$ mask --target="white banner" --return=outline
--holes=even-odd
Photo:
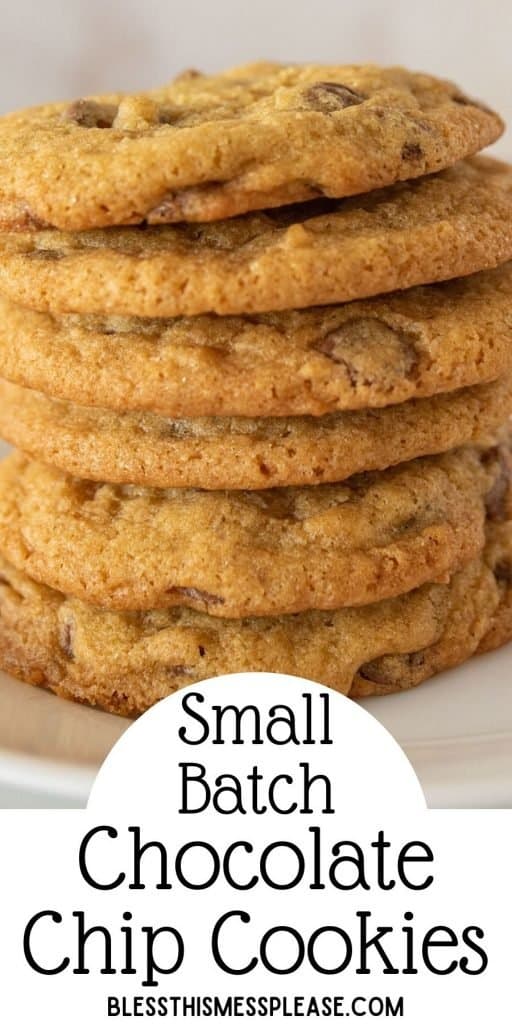
[[[428,811],[417,778],[400,747],[379,723],[353,702],[315,683],[274,675],[250,674],[224,677],[183,690],[155,707],[127,730],[101,769],[86,811],[2,812],[0,949],[2,969],[2,1019],[11,1024],[37,1020],[94,1024],[114,1018],[230,1018],[255,1019],[396,1018],[415,1024],[455,1021],[504,1023],[511,1018],[507,979],[512,950],[510,937],[512,813],[507,811]]]

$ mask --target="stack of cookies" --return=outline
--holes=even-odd
[[[512,513],[509,417],[512,407],[512,240],[512,169],[475,153],[502,134],[500,118],[449,83],[397,68],[257,65],[210,77],[189,71],[162,90],[140,95],[113,95],[9,115],[0,122],[0,434],[19,449],[0,465],[0,663],[4,669],[55,692],[126,714],[138,713],[181,685],[226,672],[264,669],[309,677],[356,696],[404,689],[512,636]]]

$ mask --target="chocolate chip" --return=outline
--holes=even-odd
[[[418,160],[423,158],[424,154],[422,147],[417,142],[408,142],[402,147],[401,156],[403,160]]]
[[[103,484],[97,481],[87,480],[81,480],[79,482],[80,495],[84,501],[93,501],[95,498],[98,492],[103,486]]]
[[[217,191],[221,193],[226,187],[223,181],[210,180],[201,185],[175,192],[171,192],[164,194],[158,204],[146,213],[146,222],[151,225],[187,220],[190,211],[194,210],[197,199],[203,194],[213,194]],[[307,202],[294,204],[265,211],[259,215],[280,226],[286,226],[304,221],[316,216],[331,212],[338,206],[338,202],[333,203],[325,198],[321,188],[313,184],[308,184],[309,198]],[[176,114],[166,120],[160,115],[160,123],[167,123],[176,125]],[[320,205],[316,206],[317,201]]]
[[[9,581],[5,575],[1,574],[0,575],[0,585],[9,586],[10,586]]]
[[[93,100],[79,99],[70,105],[64,113],[64,119],[73,122],[81,127],[92,128],[111,128],[114,120],[117,114],[117,106],[110,104],[101,104]]]
[[[174,221],[186,221],[191,207],[191,199],[193,209],[195,200],[203,193],[225,187],[225,182],[210,181],[201,185],[179,191],[173,191],[163,194],[156,206],[151,208],[147,213],[146,218],[147,225],[152,225]],[[176,112],[161,110],[159,116],[159,124],[176,124]]]
[[[363,664],[359,669],[358,674],[364,679],[368,681],[383,684],[389,681],[386,673],[381,670],[380,665],[380,660]]]
[[[502,560],[495,565],[493,571],[495,578],[498,583],[503,583],[507,586],[512,586],[512,562],[509,560]]]
[[[501,445],[484,453],[482,459],[483,465],[496,465],[496,473],[494,481],[486,496],[485,502],[487,516],[491,521],[502,522],[509,518],[510,491],[512,486],[512,454],[506,445]]]
[[[225,599],[221,596],[200,590],[193,587],[188,587],[172,586],[167,591],[168,594],[178,596],[209,605],[224,605]]]
[[[59,644],[63,652],[69,660],[73,661],[75,657],[74,650],[74,643],[75,625],[74,621],[70,619],[62,625],[59,636]]]
[[[126,713],[126,707],[128,703],[128,697],[125,693],[114,690],[109,699],[109,705],[122,713]]]
[[[304,95],[308,105],[316,110],[325,113],[329,113],[363,103],[367,98],[364,94],[360,93],[341,83],[329,82],[319,82],[308,88]]]
[[[397,685],[401,683],[404,671],[413,671],[424,666],[425,662],[425,651],[419,651],[399,656],[384,656],[361,666],[358,673],[363,679],[381,685]]]
[[[344,322],[336,329],[326,335],[312,346],[316,351],[321,353],[345,371],[352,387],[370,386],[374,381],[386,382],[389,391],[393,386],[414,375],[418,362],[417,343],[413,333],[401,328],[391,326],[380,320],[371,318],[354,318]]]

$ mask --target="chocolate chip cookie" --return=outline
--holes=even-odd
[[[483,157],[471,159],[445,171],[352,199],[323,201],[258,213],[213,223],[141,228],[118,228],[70,233],[49,230],[0,234],[0,290],[16,302],[44,311],[148,317],[192,316],[205,313],[242,314],[347,301],[465,275],[493,267],[512,258],[512,170],[506,165]]]
[[[98,706],[119,714],[134,716],[184,685],[227,672],[268,671],[305,676],[353,696],[388,693],[413,686],[435,673],[464,661],[486,643],[505,598],[494,574],[483,555],[456,574],[449,583],[429,583],[407,594],[369,605],[330,612],[311,611],[292,616],[222,620],[186,608],[126,613],[105,611],[41,585],[0,558],[0,666],[32,684],[49,688],[61,696]],[[512,620],[507,633],[502,633],[501,643],[512,636]],[[512,537],[508,538],[506,556],[512,558]]]
[[[18,569],[59,590],[104,607],[135,610],[184,605],[220,618],[283,614],[368,603],[406,591],[456,570],[481,551],[486,510],[501,486],[502,466],[494,450],[465,449],[414,461],[377,473],[351,477],[346,483],[255,491],[161,490],[84,481],[15,454],[0,465],[0,552]]]
[[[341,481],[357,473],[381,469],[425,455],[435,454],[470,443],[485,444],[512,412],[512,378],[423,399],[418,399],[381,409],[345,412],[316,417],[170,419],[150,413],[124,413],[72,404],[0,380],[0,436],[30,456],[85,479],[163,488],[244,489],[256,490],[279,486],[302,486]]]
[[[512,369],[512,262],[498,268],[465,278],[339,306],[242,317],[203,317],[168,320],[43,314],[18,306],[0,295],[0,376],[61,399],[123,411],[146,410],[176,418],[204,416],[274,416],[319,415],[341,410],[379,407],[489,381]]]
[[[9,115],[0,120],[0,223],[4,228],[52,226],[67,230],[144,222],[205,221],[325,195],[337,197],[360,193],[445,168],[496,140],[504,129],[500,117],[450,83],[400,68],[382,68],[372,65],[291,65],[256,63],[211,76],[189,71],[163,88],[137,94],[118,94],[47,105]]]

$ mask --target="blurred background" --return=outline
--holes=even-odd
[[[0,112],[47,100],[117,89],[134,89],[160,84],[187,66],[213,71],[224,66],[260,58],[299,61],[402,63],[453,78],[464,88],[496,107],[512,122],[511,59],[512,31],[512,1],[506,0],[390,0],[386,3],[375,0],[268,0],[52,0],[1,0],[0,43]],[[499,144],[502,151],[512,152],[512,143],[507,140]]]

